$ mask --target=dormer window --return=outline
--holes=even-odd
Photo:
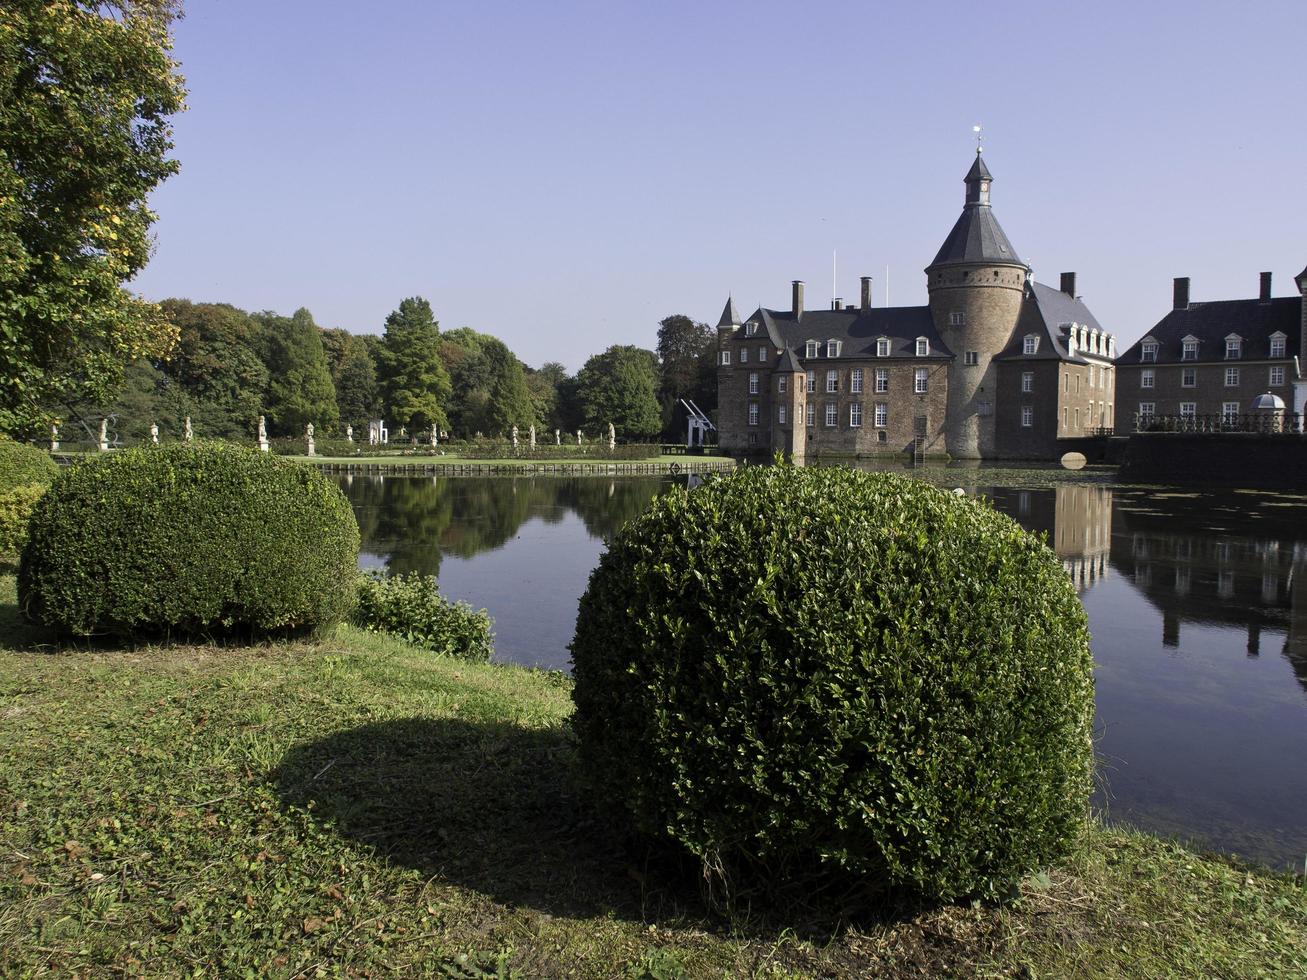
[[[1141,361],[1147,363],[1156,362],[1159,346],[1157,342],[1153,340],[1147,340],[1142,343],[1140,357]]]
[[[745,325],[746,336],[754,336],[757,331],[757,322],[751,321]]]
[[[882,337],[877,339],[876,344],[876,356],[881,357],[886,357],[890,355],[890,342],[888,338]]]
[[[1188,337],[1182,341],[1182,361],[1198,360],[1199,342],[1196,338]]]
[[[833,339],[829,339],[826,345],[826,358],[836,358],[840,356],[841,348],[841,343]]]
[[[1270,351],[1269,356],[1273,358],[1282,358],[1286,356],[1286,335],[1277,332],[1270,337]]]
[[[814,358],[818,356],[819,343],[815,340],[807,340],[805,346],[805,358]]]
[[[1240,359],[1242,348],[1242,338],[1237,335],[1230,335],[1225,338],[1225,359]]]
[[[1032,334],[1024,335],[1023,342],[1023,349],[1022,351],[1024,355],[1033,355],[1038,352],[1039,344],[1039,339],[1038,335]]]
[[[915,342],[915,354],[920,357],[929,355],[930,351],[928,338],[922,337],[918,337]]]

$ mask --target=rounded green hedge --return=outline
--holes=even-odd
[[[348,501],[334,484],[312,468],[232,445],[215,443],[138,448],[99,457],[64,471],[36,506],[19,569],[19,604],[29,618],[77,635],[223,634],[230,631],[291,632],[325,627],[347,618],[355,600],[359,530]]]
[[[987,506],[900,476],[778,466],[752,468],[663,496],[612,540],[582,598],[573,645],[575,726],[582,771],[600,800],[619,805],[640,832],[676,843],[702,860],[705,870],[758,876],[773,884],[811,874],[853,875],[877,892],[941,900],[1006,894],[1022,875],[1066,851],[1086,816],[1092,775],[1093,667],[1084,611],[1059,561],[1041,541]]]
[[[25,486],[50,484],[58,474],[59,468],[47,452],[39,448],[0,437],[0,493]]]

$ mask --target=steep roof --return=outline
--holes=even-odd
[[[969,182],[981,180],[992,180],[992,176],[983,160],[983,155],[978,148],[976,157],[968,173],[964,179],[965,182]]]
[[[952,263],[989,262],[1024,265],[994,215],[991,207],[987,204],[967,204],[933,261],[931,267]]]
[[[803,370],[793,349],[786,346],[773,369],[779,373],[801,373]]]
[[[732,297],[729,297],[718,323],[718,327],[727,326],[737,326],[741,324],[740,318]]]
[[[1253,299],[1192,303],[1185,309],[1172,309],[1145,335],[1160,342],[1155,363],[1180,363],[1182,356],[1184,338],[1191,336],[1199,340],[1198,361],[1225,361],[1225,337],[1237,333],[1243,340],[1242,360],[1269,358],[1271,335],[1278,332],[1286,336],[1286,358],[1301,354],[1301,297],[1281,297],[1265,302]],[[1118,357],[1119,362],[1136,363],[1140,361],[1143,337]]]
[[[767,328],[768,334],[778,348],[794,350],[801,360],[808,340],[817,340],[822,347],[818,359],[824,361],[826,341],[834,339],[842,344],[841,359],[875,356],[876,341],[882,337],[890,340],[890,357],[908,357],[919,360],[915,355],[915,342],[918,337],[925,337],[929,342],[931,359],[947,359],[954,356],[938,335],[928,306],[913,307],[803,311],[801,320],[796,319],[792,311],[759,310],[750,318],[760,320]]]
[[[1033,281],[1027,285],[1025,300],[1017,329],[1007,345],[997,358],[1020,360],[1060,360],[1083,364],[1108,361],[1107,356],[1093,355],[1086,357],[1079,348],[1074,355],[1070,353],[1065,325],[1072,323],[1098,331],[1100,335],[1106,333],[1082,300],[1053,287]],[[1024,355],[1024,337],[1032,332],[1038,333],[1048,341],[1040,344],[1035,355]]]

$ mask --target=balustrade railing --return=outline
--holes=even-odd
[[[1268,413],[1232,413],[1165,415],[1146,415],[1134,414],[1132,422],[1134,432],[1204,433],[1221,434],[1236,433],[1300,435],[1304,433],[1304,415],[1300,413]]]

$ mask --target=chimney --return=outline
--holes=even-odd
[[[1260,302],[1267,303],[1271,302],[1272,280],[1272,273],[1268,271],[1260,273]]]
[[[865,311],[871,309],[872,277],[865,276],[860,278],[861,286],[861,299],[860,308]]]
[[[843,301],[841,297],[835,297],[832,301],[832,309],[838,311],[842,310],[843,306]]]
[[[1173,309],[1178,310],[1186,309],[1189,307],[1190,281],[1189,277],[1176,277],[1174,280],[1173,293]]]
[[[804,297],[804,283],[800,280],[796,280],[792,282],[792,312],[797,320],[803,311]]]
[[[1076,293],[1076,272],[1063,272],[1061,275],[1061,291],[1074,299]]]

